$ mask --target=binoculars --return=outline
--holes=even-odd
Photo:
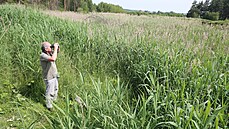
[[[53,43],[50,47],[50,48],[54,49],[54,45]],[[58,44],[58,48],[59,50],[59,46]]]

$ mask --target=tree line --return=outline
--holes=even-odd
[[[108,12],[121,13],[126,11],[121,7],[122,6],[110,4],[102,2],[97,5],[92,2],[92,0],[0,0],[0,4],[7,3],[14,3],[30,5],[34,5],[50,9],[51,10],[61,10],[66,11],[83,12]]]
[[[172,12],[160,12],[162,11],[154,12],[138,10],[132,10],[124,9],[120,6],[118,5],[110,4],[103,2],[101,2],[97,5],[92,2],[92,0],[0,0],[0,4],[7,3],[15,3],[29,5],[34,5],[40,7],[47,8],[51,10],[61,10],[65,11],[84,12],[86,13],[91,12],[104,12],[121,13],[125,13],[133,15],[155,15],[170,16],[182,17],[186,16],[183,14]]]
[[[92,0],[0,0],[0,4],[7,3],[16,3],[30,5],[35,5],[35,6],[47,8],[51,10],[58,10],[67,11],[82,12],[86,13],[91,12],[102,12],[121,13],[125,13],[133,15],[155,15],[168,16],[183,17],[188,16],[186,17],[200,18],[212,20],[222,20],[229,19],[229,0],[208,0],[197,2],[197,0],[194,0],[190,9],[187,14],[187,15],[181,13],[169,12],[165,12],[157,11],[159,12],[154,12],[139,10],[130,10],[124,9],[120,6],[118,5],[110,4],[103,2],[101,2],[97,5],[92,2]]]
[[[212,20],[222,20],[229,19],[229,0],[205,0],[205,2],[201,1],[199,3],[195,0],[194,1],[190,9],[187,14],[187,17],[200,18]]]
[[[137,16],[144,15],[155,15],[164,16],[179,17],[185,17],[186,15],[182,13],[176,13],[172,11],[168,12],[163,12],[159,11],[155,12],[156,11],[151,12],[149,11],[135,10],[126,10],[126,13],[132,15],[139,15]]]

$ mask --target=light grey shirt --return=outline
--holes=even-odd
[[[48,80],[50,80],[56,77],[58,77],[58,74],[56,65],[54,61],[51,61],[47,60],[51,57],[50,56],[43,52],[42,52],[40,56],[40,61],[42,69],[43,77],[43,79]]]

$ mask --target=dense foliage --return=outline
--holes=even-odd
[[[192,5],[191,9],[188,11],[187,16],[187,17],[202,18],[212,20],[224,20],[229,18],[229,0],[206,0],[204,3],[203,1],[199,2],[199,3],[195,0]]]
[[[126,13],[132,15],[139,15],[137,16],[144,15],[157,15],[164,16],[179,17],[185,17],[185,14],[180,13],[176,13],[172,11],[170,12],[162,12],[160,11],[156,12],[152,11],[154,12],[147,11],[143,11],[139,10],[141,11],[133,10],[126,10]]]
[[[92,2],[92,0],[36,0],[32,1],[22,0],[1,0],[0,3],[14,3],[25,4],[34,5],[42,7],[42,5],[45,7],[47,7],[52,10],[62,10],[67,11],[84,12],[95,12],[93,11],[102,12],[110,12],[117,13],[126,12],[120,6],[106,3],[102,2],[97,5]]]
[[[31,1],[23,0],[1,0],[0,3],[0,4],[7,3],[15,3],[27,5],[32,5],[36,7],[47,8],[51,10],[62,10],[67,11],[82,12],[86,13],[91,12],[102,12],[121,13],[125,13],[133,15],[139,15],[137,16],[144,15],[156,15],[167,16],[184,17],[185,15],[186,14],[171,12],[162,12],[160,11],[156,12],[152,12],[145,10],[146,11],[140,10],[135,10],[123,9],[121,6],[107,3],[103,2],[100,2],[98,5],[94,4],[92,0],[35,0]]]
[[[87,20],[80,22],[73,22],[48,16],[36,10],[22,6],[14,5],[0,5],[0,13],[0,97],[0,124],[2,128],[55,128],[59,129],[106,128],[112,129],[121,128],[136,128],[153,129],[164,128],[195,129],[228,128],[229,81],[229,37],[228,28],[206,25],[202,25],[200,21],[191,19],[156,16],[152,17],[140,16],[131,16],[122,14],[98,15],[99,19]],[[40,45],[42,41],[56,42],[60,43],[61,51],[58,56],[57,64],[60,75],[60,94],[54,112],[48,112],[43,105],[44,101],[43,95],[45,88],[41,75],[41,71],[39,59]],[[80,107],[75,100],[77,94],[86,102],[86,108]]]
[[[98,12],[109,12],[120,13],[124,13],[125,11],[121,6],[117,5],[109,4],[102,2],[98,4],[97,9]]]

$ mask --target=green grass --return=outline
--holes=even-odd
[[[48,16],[37,10],[22,6],[10,5],[0,5],[0,13],[0,77],[0,124],[4,128],[82,128],[175,128],[188,128],[206,129],[211,128],[228,128],[228,116],[229,65],[229,36],[228,29],[211,26],[202,25],[200,20],[194,19],[163,17],[156,16],[152,17],[142,16],[122,16],[108,15],[98,22],[94,18],[94,21],[73,22]],[[44,106],[44,91],[45,87],[41,75],[41,68],[39,63],[40,45],[42,41],[59,42],[61,49],[57,62],[60,75],[60,86],[59,99],[55,106],[54,112],[48,112]],[[74,100],[76,95],[80,96],[86,103],[88,109],[82,109]]]

